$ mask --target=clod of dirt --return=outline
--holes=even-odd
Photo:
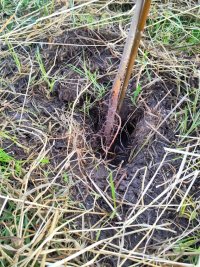
[[[135,1],[131,1],[130,3],[119,3],[121,2],[110,3],[108,6],[108,10],[116,13],[119,12],[125,12],[129,11],[134,7],[135,3]]]
[[[59,83],[57,86],[56,90],[58,93],[58,97],[60,101],[65,102],[71,103],[72,102],[76,99],[79,92],[78,87],[78,85],[77,84],[72,82],[73,83],[67,84],[63,84]]]
[[[151,132],[154,134],[156,133],[156,128],[157,128],[159,123],[161,120],[161,114],[156,110],[149,110],[144,113],[144,115],[141,120],[137,123],[133,132],[130,138],[131,138],[131,144],[135,149],[139,149],[147,142]]]

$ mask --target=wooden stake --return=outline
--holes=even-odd
[[[137,31],[135,37],[134,43],[132,49],[130,58],[125,76],[123,85],[121,89],[121,93],[119,97],[118,106],[118,110],[117,108],[118,113],[120,112],[126,92],[129,82],[132,72],[135,61],[137,54],[140,42],[144,29],[149,11],[150,10],[151,0],[146,0],[143,7],[140,18]]]
[[[147,16],[150,8],[151,0],[137,0],[134,14],[127,39],[122,56],[122,57],[113,85],[110,98],[108,111],[105,124],[104,131],[103,135],[105,139],[105,144],[108,151],[110,148],[110,144],[113,143],[113,133],[115,130],[114,126],[116,121],[116,117],[117,111],[119,112],[123,102],[128,84],[131,74],[133,65],[136,57],[142,32],[144,28]]]

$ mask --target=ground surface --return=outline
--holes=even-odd
[[[128,266],[199,266],[199,250],[200,228],[199,221],[200,193],[199,170],[199,130],[200,120],[199,103],[200,93],[199,64],[200,22],[198,1],[153,1],[151,11],[121,114],[122,126],[109,154],[105,154],[101,141],[101,130],[104,124],[108,104],[109,94],[120,60],[134,6],[132,1],[99,1],[93,2],[81,1],[24,1],[17,3],[1,1],[0,40],[0,174],[1,178],[0,259],[1,266]]]

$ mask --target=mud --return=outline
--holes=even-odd
[[[147,90],[151,92],[148,96],[148,100],[145,100],[145,106],[141,105],[126,124],[130,124],[134,125],[127,135],[127,131],[126,126],[123,126],[118,138],[113,149],[111,164],[110,168],[113,169],[113,166],[119,166],[121,162],[122,167],[119,172],[115,177],[115,182],[118,201],[124,203],[121,207],[121,214],[124,220],[126,220],[131,212],[132,208],[132,204],[138,203],[141,194],[148,184],[165,154],[164,147],[172,144],[176,140],[173,125],[166,123],[164,123],[158,128],[164,117],[170,112],[171,96],[167,97],[162,101],[166,93],[162,85],[160,82]],[[161,185],[165,182],[165,176],[171,176],[180,162],[172,158],[169,158],[166,164],[164,164],[157,175],[143,198],[143,205],[147,205],[151,203],[151,201],[162,193],[165,187]],[[109,185],[105,182],[108,176],[108,171],[102,166],[100,166],[98,171],[93,174],[92,178],[102,191],[106,192]],[[149,209],[141,214],[137,219],[137,223],[145,224],[153,224],[161,211],[149,208]],[[127,249],[133,247],[141,241],[143,236],[139,235],[133,235],[127,242]],[[153,239],[161,241],[166,239],[167,235],[170,236],[170,233],[164,233],[161,231],[155,231]],[[173,213],[169,213],[160,219],[164,222],[165,221],[172,220]],[[144,240],[141,245],[145,244],[146,240]],[[155,241],[151,241],[153,245]]]

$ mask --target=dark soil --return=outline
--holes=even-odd
[[[176,125],[170,120],[161,123],[176,103],[176,86],[167,78],[163,77],[164,82],[159,81],[144,90],[139,98],[136,107],[132,104],[128,96],[121,113],[122,127],[107,159],[102,152],[101,145],[92,143],[94,136],[98,134],[106,113],[108,98],[108,93],[96,102],[97,94],[93,85],[82,95],[77,105],[74,119],[83,126],[88,144],[92,146],[97,157],[108,160],[108,169],[103,163],[95,170],[92,162],[87,162],[81,172],[92,179],[95,183],[107,196],[111,196],[108,178],[110,169],[113,173],[113,177],[117,194],[118,212],[123,220],[128,220],[131,213],[137,214],[141,209],[141,213],[132,224],[152,225],[158,220],[157,224],[163,224],[168,223],[165,230],[156,230],[143,239],[145,233],[131,234],[125,240],[124,248],[132,249],[137,245],[141,249],[148,243],[150,250],[159,249],[163,241],[174,237],[182,232],[188,225],[188,220],[179,216],[174,207],[167,211],[153,207],[159,203],[165,204],[170,202],[172,206],[180,203],[180,199],[173,197],[169,200],[165,194],[153,202],[169,185],[167,181],[175,174],[180,165],[180,159],[169,156],[156,175],[156,171],[165,154],[164,148],[172,146],[176,143]],[[89,45],[94,44],[103,45],[98,47],[90,47],[48,46],[38,47],[34,45],[26,47],[34,63],[33,72],[34,82],[31,86],[26,100],[25,107],[20,127],[26,126],[35,128],[39,121],[41,130],[52,136],[52,142],[49,143],[52,168],[58,166],[67,155],[67,143],[64,137],[67,131],[64,121],[63,116],[67,116],[68,112],[77,96],[87,83],[87,79],[82,75],[84,62],[91,73],[98,72],[97,82],[106,87],[108,92],[111,87],[112,82],[119,60],[112,48],[104,46],[104,40],[112,40],[117,38],[117,34],[109,32],[92,32],[86,29],[81,31],[67,32],[53,40],[55,42],[80,44]],[[10,105],[4,107],[4,114],[12,121],[19,125],[21,107],[23,103],[28,81],[28,75],[16,75],[16,79],[12,80],[12,76],[16,74],[17,70],[12,57],[7,57],[1,62],[0,74],[3,79],[8,81],[7,91],[1,97],[1,108],[9,101]],[[12,129],[12,133],[20,138],[20,143],[30,148],[27,150],[8,140],[1,139],[1,146],[16,159],[24,160],[34,151],[38,151],[42,148],[38,143],[38,139],[27,133],[22,133],[16,129]],[[61,77],[55,84],[52,92],[48,92],[47,86],[44,81],[37,84],[41,77],[35,57],[35,52],[39,48],[41,54],[47,70],[55,63],[50,74],[51,77]],[[88,209],[94,207],[94,200],[85,184],[78,183],[78,188],[73,188],[72,195],[75,200],[80,201]],[[97,202],[97,209],[111,213],[110,209],[104,200],[100,198]],[[23,50],[18,47],[18,52],[24,61],[22,65],[26,66],[28,62]],[[89,225],[94,225],[100,218],[96,216],[86,218]],[[105,238],[113,235],[115,231],[101,232],[100,238]],[[84,106],[87,100],[89,104],[89,115],[84,115]],[[118,225],[119,221],[116,216],[111,220],[110,225]],[[150,186],[142,199],[139,199],[150,181]],[[51,123],[57,125],[52,131],[47,129]],[[74,172],[80,174],[80,167],[75,166]],[[130,83],[130,88],[134,87],[136,81],[132,79]],[[142,85],[146,85],[147,81],[144,76],[141,81]],[[87,184],[93,187],[92,181],[88,179]],[[147,209],[143,208],[152,202],[153,205]],[[180,189],[185,191],[185,186],[181,184]],[[133,212],[136,203],[140,204]],[[2,46],[1,51],[5,50],[6,46]],[[136,230],[136,226],[128,231]],[[108,266],[115,266],[113,262]],[[4,66],[6,61],[9,67]],[[8,132],[9,128],[5,127]],[[200,186],[195,184],[194,187]],[[130,266],[128,262],[126,266]]]

